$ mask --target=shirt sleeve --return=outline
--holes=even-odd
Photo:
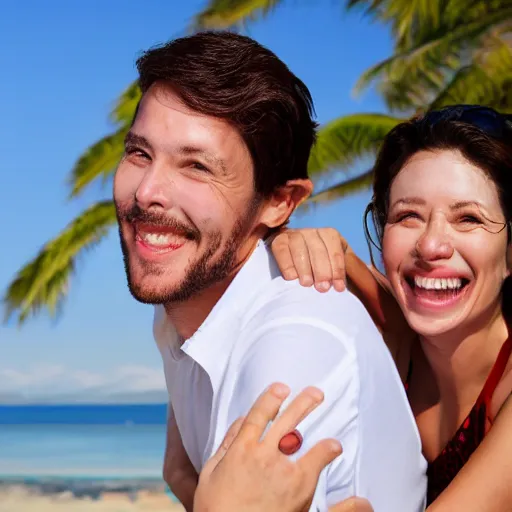
[[[306,386],[313,385],[319,387],[325,394],[324,402],[297,427],[304,439],[302,448],[292,457],[297,458],[322,439],[334,437],[342,443],[343,453],[323,471],[320,477],[311,510],[323,511],[340,500],[354,495],[354,482],[356,471],[359,436],[358,431],[358,413],[359,381],[357,367],[357,359],[349,341],[333,326],[305,319],[292,321],[285,325],[269,327],[258,334],[251,342],[240,367],[236,385],[229,410],[229,422],[245,414],[258,396],[272,383],[278,381],[290,386],[292,393],[282,408]]]

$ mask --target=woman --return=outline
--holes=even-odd
[[[422,440],[424,454],[429,463],[428,511],[504,511],[512,508],[512,398],[512,363],[512,288],[510,274],[512,254],[512,126],[510,120],[490,109],[474,106],[457,106],[438,111],[399,125],[386,137],[375,165],[374,195],[368,210],[372,215],[382,253],[385,276],[361,262],[344,241],[329,231],[284,232],[273,241],[273,248],[285,279],[301,278],[303,284],[314,284],[324,291],[332,281],[337,289],[343,288],[343,269],[346,274],[348,286],[363,302],[379,328],[394,357],[405,384]],[[245,457],[238,467],[239,474],[252,464],[252,457]],[[280,487],[277,475],[272,481],[275,488]],[[240,493],[239,506],[243,508],[243,497]],[[224,489],[233,494],[237,489]]]

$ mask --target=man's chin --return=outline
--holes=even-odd
[[[162,297],[162,296],[155,293],[149,293],[146,291],[142,291],[138,289],[134,289],[133,287],[129,287],[132,297],[137,301],[143,304],[152,305],[164,304],[165,302]]]
[[[134,279],[130,276],[128,276],[128,287],[131,294],[137,301],[146,304],[154,305],[163,304],[173,301],[173,299],[179,286],[174,286],[170,283],[167,283],[166,286],[162,286],[162,277],[155,276],[154,280],[146,278],[140,281]]]

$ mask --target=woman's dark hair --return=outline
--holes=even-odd
[[[476,126],[456,120],[441,121],[434,124],[425,123],[421,117],[399,124],[386,136],[378,154],[374,168],[373,196],[365,214],[371,214],[377,234],[378,243],[382,245],[382,236],[388,214],[390,189],[393,181],[411,157],[419,151],[457,150],[469,161],[484,171],[497,187],[503,212],[509,227],[512,220],[512,129],[508,138],[499,139],[489,135]]]
[[[145,52],[137,61],[140,88],[144,94],[155,82],[167,83],[178,94],[186,106],[200,113],[225,119],[237,129],[250,151],[254,166],[255,191],[266,198],[278,187],[293,179],[308,178],[307,165],[311,148],[315,141],[317,124],[312,119],[314,112],[312,99],[308,89],[275,54],[250,38],[230,32],[204,32],[177,39]]]
[[[364,223],[366,236],[371,251],[371,245],[381,248],[384,229],[388,214],[390,189],[394,179],[412,156],[420,151],[457,150],[470,162],[484,171],[497,187],[501,205],[505,217],[509,243],[512,241],[512,127],[496,111],[481,109],[495,114],[498,123],[503,123],[503,129],[499,136],[492,135],[477,125],[446,117],[434,123],[428,122],[428,116],[432,116],[432,112],[399,124],[386,136],[378,154],[374,168],[373,197],[365,213]],[[512,278],[508,277],[504,286],[504,294],[507,298],[504,302],[504,307],[509,308],[512,314]],[[367,220],[370,213],[376,231],[378,244],[372,239]],[[468,108],[480,109],[476,105]],[[448,107],[454,109],[458,107]]]

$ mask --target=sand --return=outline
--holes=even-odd
[[[89,497],[83,498],[74,497],[72,493],[66,492],[58,494],[45,495],[20,485],[14,485],[0,489],[0,512],[146,512],[183,512],[184,508],[179,504],[172,502],[169,497],[163,492],[141,490],[131,495],[125,493],[107,492],[103,493],[100,499],[94,500]]]

